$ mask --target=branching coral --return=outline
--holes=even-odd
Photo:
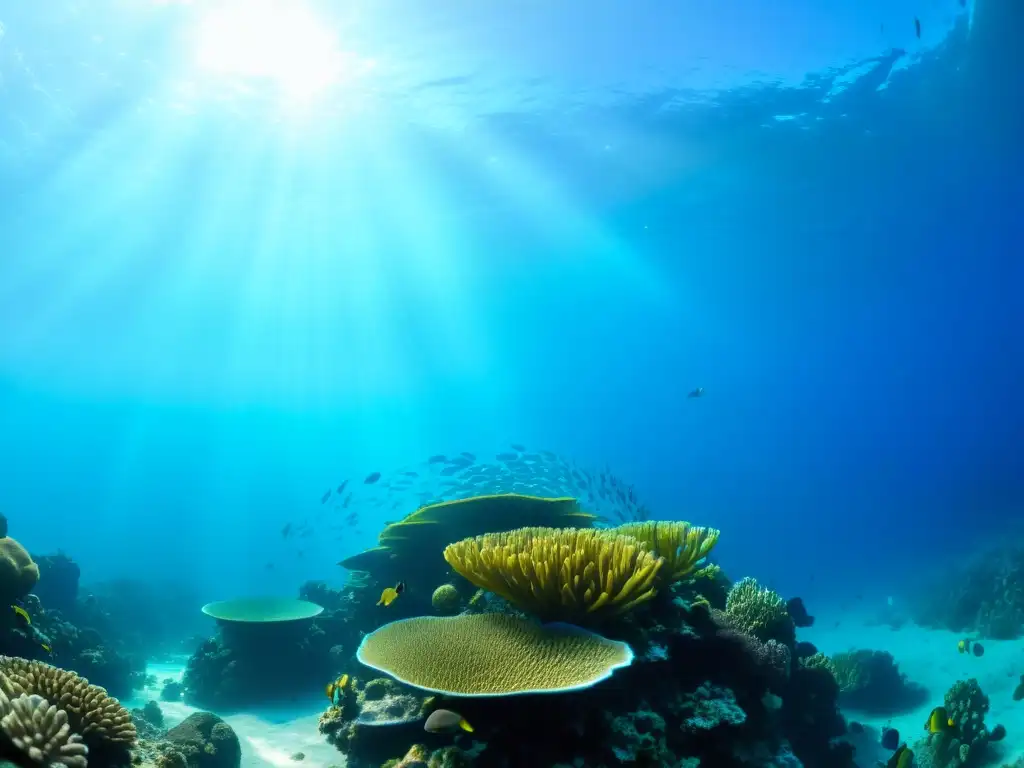
[[[761,587],[755,579],[747,577],[734,584],[728,594],[726,602],[726,613],[733,624],[761,640],[775,639],[787,645],[792,644],[795,636],[795,628],[787,610],[785,601],[774,591]]]
[[[800,660],[801,666],[812,669],[819,668],[828,670],[835,678],[836,674],[836,666],[832,659],[826,655],[820,652],[815,652],[814,654]]]
[[[30,696],[23,694],[12,700],[0,690],[0,727],[12,744],[32,761],[48,768],[58,768],[63,765],[69,768],[86,768],[88,749],[82,742],[81,736],[72,732],[65,712],[37,695]]]
[[[451,544],[444,549],[444,557],[455,570],[474,584],[495,593],[522,609],[547,620],[591,622],[622,613],[654,597],[656,577],[664,561],[645,549],[636,539],[607,530],[584,529],[522,528],[504,533],[485,534]]]
[[[87,739],[92,737],[98,740],[127,745],[136,741],[136,730],[129,713],[116,699],[109,696],[103,688],[89,684],[87,680],[70,671],[57,668],[40,662],[8,657],[0,657],[0,690],[12,699],[24,694],[29,696],[38,695],[67,713],[72,730]]]
[[[530,693],[561,692],[589,687],[609,677],[616,669],[629,665],[634,658],[629,646],[569,625],[542,625],[508,615],[486,613],[444,617],[420,617],[392,622],[365,636],[356,653],[358,661],[404,683],[425,690],[457,696],[501,696]]]
[[[658,557],[664,558],[665,562],[658,575],[658,582],[665,584],[674,583],[690,577],[696,567],[710,552],[717,542],[721,531],[709,528],[691,526],[689,522],[675,521],[650,521],[648,522],[630,523],[616,527],[615,532],[635,538]]]

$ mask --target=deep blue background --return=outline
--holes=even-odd
[[[875,72],[825,100],[842,67],[790,87],[750,86],[674,112],[663,105],[691,94],[656,88],[593,113],[631,150],[631,161],[612,172],[579,131],[559,133],[557,119],[495,113],[476,129],[545,170],[558,192],[491,179],[434,131],[402,133],[453,219],[442,223],[449,264],[405,263],[402,217],[378,208],[361,225],[375,237],[372,270],[389,286],[389,309],[374,311],[373,281],[344,262],[352,229],[330,223],[342,196],[301,186],[318,173],[356,173],[358,161],[313,153],[286,192],[296,242],[320,225],[338,261],[305,263],[297,243],[268,280],[274,287],[304,269],[303,281],[270,296],[292,302],[279,318],[257,306],[231,327],[231,306],[245,295],[244,255],[261,237],[252,205],[278,177],[273,161],[236,182],[221,153],[237,139],[236,128],[201,123],[191,150],[168,171],[167,184],[116,196],[103,217],[83,214],[136,170],[108,155],[92,160],[99,171],[69,187],[60,175],[96,137],[73,132],[43,158],[4,167],[0,282],[0,504],[15,534],[37,552],[63,547],[95,578],[125,573],[199,583],[212,599],[240,591],[291,591],[302,578],[334,573],[332,562],[368,542],[323,542],[322,551],[271,576],[260,567],[278,546],[279,522],[309,513],[325,486],[441,452],[494,450],[513,440],[556,451],[625,476],[659,517],[684,518],[724,529],[720,553],[727,568],[806,594],[900,591],[902,580],[1005,530],[1024,508],[1024,308],[1021,76],[1011,60],[1022,13],[1012,2],[978,2],[972,31],[961,16],[945,39],[875,90],[899,56],[880,45]],[[201,191],[237,183],[212,246],[194,246],[210,208]],[[85,303],[57,301],[98,272],[104,288]],[[101,256],[113,241],[133,255],[112,270]],[[125,106],[113,97],[93,106],[94,117]],[[124,227],[140,229],[134,243],[119,242]],[[694,385],[707,388],[704,400],[684,398]],[[556,203],[572,199],[576,219]],[[517,194],[537,206],[512,205]]]

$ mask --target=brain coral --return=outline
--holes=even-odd
[[[545,620],[589,622],[623,613],[655,596],[654,581],[664,561],[650,552],[636,539],[607,530],[566,528],[562,529],[527,527],[503,533],[486,534],[462,540],[446,547],[443,555],[453,569],[473,583],[504,598],[516,606]]]
[[[0,538],[0,599],[6,602],[11,601],[24,597],[37,584],[39,577],[39,569],[26,550],[16,540],[9,537]]]
[[[116,699],[109,696],[103,688],[89,684],[87,680],[74,673],[39,662],[10,657],[0,656],[0,689],[11,700],[24,694],[43,698],[67,713],[71,730],[89,741],[95,740],[130,745],[136,741],[136,730],[129,713]]]
[[[456,588],[450,584],[442,584],[433,592],[431,601],[434,609],[440,613],[445,614],[452,614],[458,611],[460,603],[460,597]]]
[[[444,617],[419,617],[391,622],[364,637],[355,655],[360,662],[409,685],[433,692],[462,696],[499,696],[533,693],[560,692],[590,687],[632,662],[633,654],[629,646],[574,626],[562,624],[542,625],[506,614],[486,613]]]

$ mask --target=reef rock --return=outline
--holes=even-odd
[[[217,716],[208,712],[199,712],[191,715],[180,724],[167,732],[165,739],[171,744],[185,757],[189,768],[239,768],[241,761],[241,749],[239,739],[230,726]]]

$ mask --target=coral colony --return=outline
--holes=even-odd
[[[293,598],[248,598],[207,604],[202,611],[217,622],[218,634],[196,643],[181,684],[167,679],[160,699],[220,711],[327,693],[318,730],[349,768],[456,767],[772,766],[853,768],[853,748],[844,738],[851,729],[837,708],[844,701],[866,711],[922,704],[929,694],[906,679],[887,652],[861,649],[825,657],[796,633],[814,621],[798,598],[788,600],[749,577],[731,583],[710,558],[721,532],[679,521],[634,521],[612,527],[571,498],[492,494],[430,504],[383,528],[375,547],[341,561],[348,579],[339,590],[311,581]],[[92,657],[119,659],[115,646],[90,627],[76,627],[67,617],[89,624],[95,598],[76,596],[78,572],[67,559],[33,558],[13,538],[0,538],[0,589],[12,610],[0,638],[0,720],[0,757],[40,768],[151,765],[160,768],[238,768],[241,758],[239,739],[217,715],[201,710],[167,731],[157,701],[131,711],[72,669]],[[989,700],[974,679],[956,682],[910,746],[891,728],[882,736],[891,766],[983,766],[1006,728],[984,724]],[[40,584],[39,593],[61,603],[60,611],[30,593]],[[143,679],[114,678],[138,689]]]

